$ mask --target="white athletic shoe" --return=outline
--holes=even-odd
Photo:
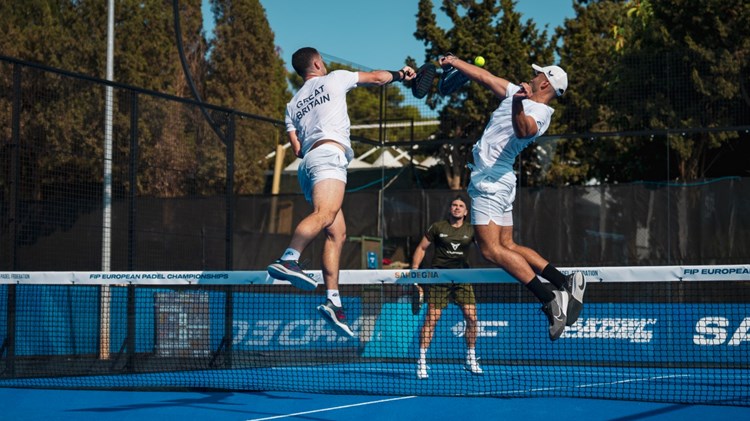
[[[566,277],[566,282],[562,287],[570,294],[570,298],[567,309],[567,315],[566,326],[572,326],[578,319],[583,306],[583,301],[586,285],[586,281],[582,272],[574,272]]]
[[[470,372],[471,374],[476,375],[481,375],[483,374],[483,370],[479,365],[477,359],[472,359],[470,358],[465,361],[464,369]]]
[[[417,368],[417,379],[423,380],[428,378],[427,367],[428,369],[426,362],[424,361],[418,361]]]

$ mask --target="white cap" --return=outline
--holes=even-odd
[[[553,65],[544,67],[539,66],[535,64],[532,64],[532,68],[537,72],[544,73],[557,95],[560,96],[564,93],[568,85],[568,80],[567,73],[563,69],[558,66]]]

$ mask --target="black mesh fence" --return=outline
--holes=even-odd
[[[291,156],[279,162],[287,170],[274,172],[274,150],[284,135],[280,121],[94,79],[3,57],[0,61],[0,270],[205,270],[262,269],[287,246],[294,227],[311,209],[298,192]],[[543,136],[518,159],[519,187],[514,216],[517,242],[533,247],[558,265],[650,265],[746,263],[750,256],[749,131],[744,127],[698,128],[668,129]],[[349,236],[342,262],[342,268],[362,268],[365,238],[375,238],[383,247],[377,266],[409,262],[412,251],[431,222],[446,215],[448,201],[461,192],[447,188],[451,154],[471,147],[469,139],[436,139],[437,115],[394,122],[385,109],[377,122],[356,122],[352,132],[359,158],[373,148],[379,152],[351,167],[344,208]],[[106,120],[104,112],[112,112],[111,173],[105,173]],[[302,256],[318,268],[323,239],[317,239]],[[406,89],[393,86],[372,91],[377,95],[410,95]],[[107,86],[113,90],[113,103],[105,104]],[[473,252],[474,266],[484,266],[482,259]],[[685,174],[704,174],[687,181]],[[103,192],[111,184],[111,200]],[[395,161],[387,162],[386,150]]]

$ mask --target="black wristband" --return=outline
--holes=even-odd
[[[399,81],[403,80],[400,69],[399,71],[389,71],[389,74],[390,72],[392,76],[392,80],[390,83],[398,82]]]

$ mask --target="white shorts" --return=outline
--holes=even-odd
[[[475,187],[470,183],[468,190],[471,200],[471,223],[474,225],[488,225],[491,221],[500,226],[512,226],[513,222],[512,211],[516,193],[516,178],[512,171],[503,175],[499,180],[494,182],[488,191],[481,191]]]
[[[308,152],[302,160],[298,168],[298,181],[305,198],[308,202],[312,202],[312,192],[314,184],[325,179],[335,179],[347,183],[347,169],[349,163],[343,151],[333,144],[323,144]]]

